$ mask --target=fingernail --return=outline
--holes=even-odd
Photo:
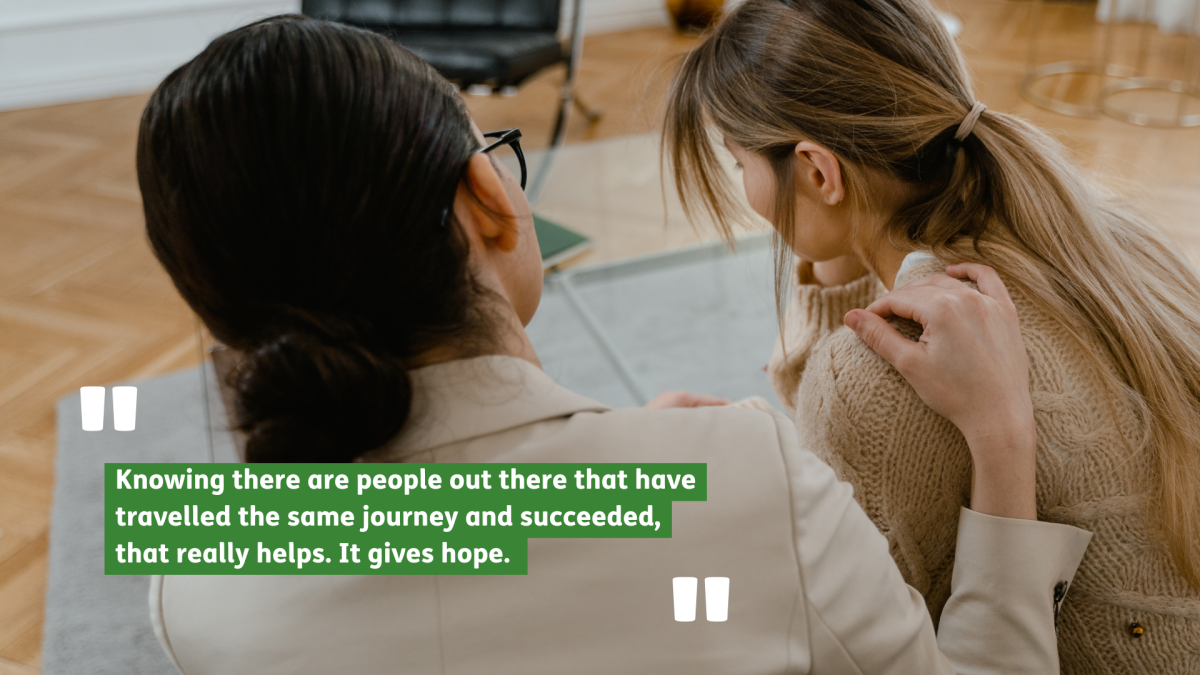
[[[857,331],[857,328],[860,320],[858,316],[853,310],[845,315],[844,319],[844,323],[853,330]]]

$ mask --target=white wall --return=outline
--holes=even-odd
[[[115,96],[152,90],[167,73],[196,55],[215,36],[265,16],[300,11],[300,0],[0,0],[0,110],[30,107]],[[586,33],[594,34],[667,23],[663,0],[585,0]],[[573,0],[565,0],[569,16]]]
[[[200,52],[211,39],[242,24],[270,15],[298,11],[301,0],[0,0],[0,110],[28,107],[113,96],[151,90],[168,73]]]

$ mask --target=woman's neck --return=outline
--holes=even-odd
[[[486,313],[493,320],[489,326],[495,337],[487,342],[491,346],[485,353],[463,348],[460,344],[450,343],[436,346],[425,351],[410,360],[410,367],[415,368],[484,355],[494,355],[509,356],[525,360],[540,368],[540,361],[517,314],[506,299],[494,299],[495,306],[493,310]]]
[[[912,201],[913,196],[912,187],[897,179],[880,173],[872,173],[869,177],[869,185],[872,195],[873,209],[866,214],[865,228],[859,231],[872,233],[867,238],[859,239],[855,248],[863,264],[875,274],[889,291],[894,290],[896,278],[904,260],[910,250],[901,250],[894,246],[888,233],[897,210]]]
[[[510,308],[506,318],[507,325],[503,335],[501,349],[496,353],[524,359],[541,369],[541,364],[527,333],[519,318]]]
[[[874,250],[870,256],[868,265],[889,291],[894,290],[896,278],[905,258],[908,253],[898,249],[885,242]]]

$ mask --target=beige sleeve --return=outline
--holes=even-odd
[[[952,594],[944,609],[936,641],[959,675],[982,675],[986,673],[1059,673],[1055,616],[1055,587],[1062,583],[1069,587],[1093,534],[1064,524],[1002,518],[982,514],[963,508],[960,516],[957,541],[958,554],[953,575]]]
[[[877,278],[869,274],[844,286],[824,287],[816,284],[812,274],[812,264],[802,260],[797,266],[792,291],[792,297],[786,310],[782,336],[777,341],[768,365],[768,374],[774,390],[789,412],[793,409],[795,396],[811,350],[823,337],[843,326],[843,316],[851,310],[865,308],[885,291]]]
[[[969,502],[971,459],[966,443],[958,429],[926,406],[902,377],[847,328],[833,333],[814,349],[799,389],[794,417],[801,444],[831,466],[839,479],[852,485],[856,501],[887,540],[888,549],[906,582],[923,595],[936,626],[943,606],[950,594],[959,510]],[[893,324],[910,339],[919,334],[919,325],[898,321]]]
[[[806,603],[804,632],[809,641],[811,661],[806,669],[813,674],[832,673],[979,675],[986,673],[1057,673],[1058,663],[1054,625],[1054,587],[1061,582],[1070,583],[1092,535],[1067,525],[991,517],[963,510],[956,535],[963,554],[954,574],[954,593],[947,607],[942,629],[937,635],[921,595],[904,581],[888,555],[887,544],[852,497],[852,489],[799,444],[790,429],[780,429],[784,466],[792,487],[796,549]]]

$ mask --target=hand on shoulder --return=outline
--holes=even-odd
[[[949,420],[962,431],[970,447],[975,466],[972,509],[1005,517],[1036,518],[1034,479],[1036,456],[1036,430],[1029,387],[1029,368],[1016,310],[1002,281],[993,269],[976,263],[948,266],[946,275],[929,276],[883,296],[865,310],[853,310],[846,315],[845,322],[870,347],[893,365],[929,407]],[[923,325],[923,333],[918,341],[907,340],[885,320],[893,316],[911,319]],[[957,280],[968,278],[978,283],[978,291]]]

